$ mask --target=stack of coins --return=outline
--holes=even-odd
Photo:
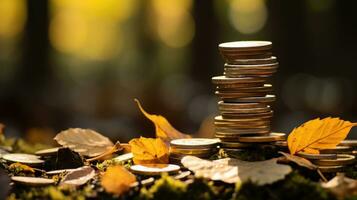
[[[319,150],[319,154],[312,154],[300,152],[297,155],[304,158],[309,160],[318,167],[321,172],[340,172],[344,171],[347,167],[352,165],[356,163],[356,156],[355,158],[357,147],[357,140],[343,140],[339,145],[334,148],[324,149]],[[281,142],[279,145],[277,141],[276,146],[283,146]]]
[[[271,121],[273,114],[271,105],[275,100],[275,96],[270,94],[273,90],[272,85],[267,83],[269,78],[277,71],[278,65],[277,58],[273,56],[271,51],[272,43],[267,41],[242,41],[238,42],[233,42],[223,43],[219,45],[219,50],[225,61],[223,76],[212,77],[212,81],[215,86],[215,94],[222,100],[217,103],[221,115],[215,117],[215,127],[216,129],[215,136],[221,140],[222,146],[233,147],[241,147],[240,143],[252,143],[256,144],[273,142],[285,139],[285,134],[281,133],[271,133]]]
[[[180,163],[181,159],[185,156],[189,155],[198,157],[203,158],[208,158],[217,152],[217,146],[219,142],[220,141],[216,139],[202,138],[190,138],[188,139],[176,139],[171,141],[170,144],[170,162],[175,163]]]

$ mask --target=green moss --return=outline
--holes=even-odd
[[[285,180],[275,183],[271,185],[262,186],[258,186],[250,182],[243,184],[241,189],[234,194],[232,199],[238,200],[242,200],[269,199],[287,199],[291,200],[295,199],[302,200],[323,200],[336,199],[330,193],[322,188],[317,182],[313,182],[309,180],[295,172],[287,176]]]
[[[167,175],[163,175],[163,177],[155,182],[153,186],[148,189],[144,188],[142,188],[140,192],[139,199],[144,199],[151,200],[149,199],[162,200],[169,200],[167,199],[173,200],[177,200],[184,199],[185,193],[187,189],[186,186],[188,186],[184,183],[178,180],[176,180]]]

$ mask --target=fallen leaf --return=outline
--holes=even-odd
[[[308,153],[314,154],[318,154],[320,149],[333,148],[343,140],[344,140],[352,127],[357,125],[357,123],[350,123],[352,122],[342,120],[338,118],[334,118],[328,117],[329,118],[320,119],[318,118],[307,122],[296,128],[289,134],[288,139],[288,145],[291,155],[301,151]]]
[[[94,169],[93,168],[88,166],[83,166],[85,167],[82,167],[72,170],[66,175],[64,177],[60,183],[60,185],[68,185],[79,186],[83,185],[95,177],[96,174]]]
[[[106,171],[103,175],[101,179],[101,184],[103,188],[104,188],[106,192],[115,194],[120,195],[124,193],[129,190],[131,185],[136,182],[136,177],[131,173],[124,168],[124,167],[118,165],[116,166],[112,166],[108,167]]]
[[[18,163],[13,163],[9,166],[9,170],[11,171],[18,172],[16,173],[20,172],[31,173],[35,173],[35,170],[31,167],[27,165],[23,164],[16,162]]]
[[[54,139],[62,146],[67,147],[76,152],[84,156],[94,157],[104,153],[110,148],[113,147],[113,143],[106,137],[90,129],[71,128],[57,134]]]
[[[203,160],[196,157],[190,156],[185,156],[181,161],[183,165],[195,173],[196,176],[201,176],[215,180],[221,180],[228,183],[233,183],[239,181],[239,178],[243,182],[249,181],[249,180],[259,185],[271,184],[279,180],[284,179],[285,175],[289,174],[292,170],[290,166],[286,165],[277,164],[277,159],[272,159],[263,161],[249,162],[236,159],[228,158],[211,161]]]
[[[142,107],[140,103],[137,99],[134,99],[138,106],[141,112],[150,120],[154,123],[156,131],[156,137],[160,138],[166,142],[169,142],[174,139],[186,138],[190,138],[191,136],[180,132],[173,127],[168,121],[167,119],[160,115],[156,115],[147,113]]]
[[[116,144],[111,148],[99,155],[95,157],[88,159],[86,160],[90,162],[97,160],[104,160],[109,158],[107,157],[109,157],[114,153],[118,151],[124,149],[121,146],[120,142],[116,142]]]
[[[340,174],[340,172],[338,175],[333,178],[329,181],[325,183],[321,183],[321,186],[324,188],[328,189],[337,196],[338,199],[344,199],[349,196],[356,195],[357,195],[357,180],[352,179],[344,176],[344,174]]]
[[[293,162],[300,166],[313,170],[316,170],[317,168],[317,166],[310,161],[304,158],[294,155],[289,154],[284,152],[278,152],[281,154],[288,160]]]
[[[129,143],[131,147],[131,150],[133,154],[133,160],[135,164],[153,164],[155,163],[160,164],[158,163],[167,164],[169,161],[169,150],[165,143],[159,138],[147,138],[141,137],[138,139],[139,138],[132,139]]]
[[[236,166],[229,165],[226,163],[221,162],[204,160],[194,156],[186,156],[181,159],[181,164],[182,162],[183,166],[194,172],[195,177],[201,177],[210,179],[216,181],[221,181],[232,184],[240,181],[240,179],[238,175],[238,167]]]

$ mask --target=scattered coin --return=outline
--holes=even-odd
[[[170,144],[172,147],[185,148],[209,148],[216,147],[219,142],[219,140],[210,138],[188,138],[186,139],[176,139],[171,141]]]
[[[24,185],[33,186],[44,186],[51,185],[55,183],[54,180],[46,178],[32,177],[16,176],[12,176],[11,179],[13,182]]]
[[[130,170],[134,173],[144,175],[159,175],[163,173],[176,173],[180,170],[180,166],[172,164],[147,164],[143,165],[132,165],[130,168]]]
[[[321,153],[325,154],[323,153],[330,154],[328,153],[335,154],[344,153],[348,153],[352,152],[353,148],[349,146],[336,146],[335,148],[323,149],[320,150],[320,154]]]
[[[17,162],[25,164],[31,166],[36,166],[40,165],[44,163],[44,161],[40,159],[39,158],[38,156],[30,154],[16,153],[9,153],[11,154],[6,154],[2,156],[3,159],[9,162]]]
[[[70,172],[75,170],[77,169],[62,169],[58,170],[54,170],[46,172],[47,175],[54,175]]]
[[[116,161],[121,162],[125,162],[129,160],[133,159],[133,154],[131,153],[125,153],[127,154],[123,154],[118,156],[114,158],[112,158]]]
[[[354,140],[351,139],[347,140],[340,141],[342,142],[338,145],[343,146],[357,147],[357,140]]]
[[[339,165],[340,166],[344,166],[349,165],[355,163],[355,156],[351,155],[343,154],[338,154],[337,157],[337,159],[322,159],[312,160],[313,163],[320,166],[335,166]]]
[[[300,152],[298,152],[297,155],[304,158],[313,160],[318,159],[337,159],[337,154],[312,154]]]

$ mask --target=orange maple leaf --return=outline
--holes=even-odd
[[[135,182],[136,182],[136,177],[130,172],[123,167],[118,165],[116,166],[112,166],[107,168],[106,172],[102,175],[101,180],[101,184],[103,188],[104,188],[106,192],[115,194],[120,195],[124,193],[130,189],[130,185]]]
[[[131,147],[131,151],[133,154],[133,160],[135,164],[167,164],[169,161],[169,150],[166,144],[159,138],[149,138],[139,137],[141,138],[136,138],[131,140],[129,143]]]

